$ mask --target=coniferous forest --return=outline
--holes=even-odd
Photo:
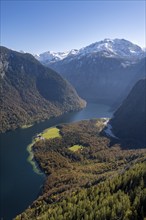
[[[39,219],[62,220],[114,220],[118,219],[125,220],[142,220],[146,215],[146,150],[137,148],[132,143],[127,147],[127,143],[116,141],[104,136],[104,133],[100,131],[104,129],[105,119],[93,119],[74,123],[61,125],[57,126],[60,136],[55,138],[39,140],[36,141],[33,146],[34,157],[38,164],[40,169],[46,174],[46,180],[40,196],[24,213],[16,217],[16,220],[23,219]]]

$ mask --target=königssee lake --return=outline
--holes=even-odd
[[[0,134],[0,173],[1,177],[0,196],[0,220],[10,220],[23,211],[36,199],[39,194],[45,177],[43,174],[39,175],[33,171],[31,164],[27,160],[29,155],[27,151],[27,147],[31,142],[34,135],[41,132],[45,129],[56,125],[62,123],[68,123],[86,119],[107,117],[108,118],[112,117],[112,113],[108,110],[111,109],[107,106],[99,104],[88,104],[86,108],[78,112],[68,113],[56,118],[55,118],[38,123],[31,127],[26,129],[20,129],[2,134]]]

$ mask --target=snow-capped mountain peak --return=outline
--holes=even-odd
[[[108,52],[109,56],[113,56],[124,57],[129,57],[134,55],[137,56],[144,52],[142,50],[139,46],[138,46],[132,43],[131,42],[124,39],[113,39],[115,40],[109,39],[105,39],[102,41],[100,41],[92,44],[88,46],[81,49],[80,49],[79,53],[82,55],[88,54],[88,53],[106,52],[104,51]]]
[[[113,57],[131,59],[137,59],[141,58],[145,56],[145,53],[143,49],[137,45],[130,42],[130,41],[123,39],[111,39],[107,38],[103,40],[98,42],[93,43],[88,46],[82,48],[78,50],[74,49],[64,52],[57,52],[49,51],[42,53],[39,55],[35,55],[35,58],[39,60],[41,62],[45,64],[49,64],[57,62],[62,60],[66,62],[68,62],[73,59],[75,58],[79,59],[85,56],[91,56],[94,54],[100,54],[100,56],[109,57]]]
[[[42,53],[39,55],[34,55],[36,59],[37,59],[41,62],[47,63],[46,62],[50,63],[62,60],[66,58],[68,56],[76,54],[78,51],[79,50],[73,49],[71,51],[59,52],[49,51]]]

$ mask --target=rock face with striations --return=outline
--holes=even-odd
[[[142,79],[136,84],[128,96],[123,103],[115,113],[113,118],[110,122],[113,131],[116,136],[123,139],[132,139],[143,143],[146,144],[146,79]]]
[[[36,121],[42,120],[62,114],[62,113],[81,109],[85,106],[85,102],[78,96],[74,88],[65,80],[58,74],[54,71],[44,66],[39,62],[30,54],[19,53],[8,49],[4,47],[0,47],[0,54],[1,58],[0,65],[0,85],[1,95],[0,102],[1,114],[1,118],[0,133],[9,130],[14,129],[23,125],[32,123]]]

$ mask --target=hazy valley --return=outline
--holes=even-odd
[[[145,51],[138,46],[124,39],[106,39],[99,42],[94,43],[79,50],[71,50],[70,52],[64,53],[60,55],[59,53],[47,52],[43,53],[35,57],[39,60],[45,65],[52,68],[58,72],[70,82],[75,88],[80,96],[89,102],[95,102],[107,104],[116,109],[126,97],[132,88],[138,80],[145,77],[145,60],[146,55]]]

